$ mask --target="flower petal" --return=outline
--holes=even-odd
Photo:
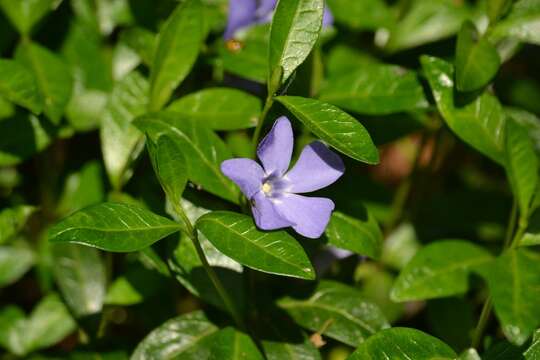
[[[265,22],[270,20],[271,18],[272,13],[276,5],[277,0],[261,0],[258,8],[257,9],[255,14],[258,21],[259,22]]]
[[[317,238],[321,236],[329,222],[330,216],[334,208],[334,204],[330,199],[317,197],[309,197],[293,194],[286,194],[273,201],[274,206],[280,216],[292,223],[293,229],[301,235],[310,238]]]
[[[288,191],[295,193],[302,193],[315,191],[325,187],[335,182],[345,171],[344,165],[339,155],[330,150],[322,142],[315,141],[305,147],[294,167],[285,175],[284,179],[290,183]]]
[[[290,121],[285,117],[283,116],[277,119],[269,133],[266,136],[259,144],[257,151],[257,155],[262,163],[267,175],[272,175],[279,176],[283,175],[288,168],[291,159],[294,141],[293,137],[293,133]]]
[[[261,229],[266,230],[273,230],[282,228],[292,226],[292,223],[288,221],[281,216],[277,213],[271,200],[266,197],[263,192],[258,192],[251,199],[253,204],[252,209],[253,216],[255,220],[256,225]]]
[[[325,28],[333,25],[334,19],[334,18],[328,6],[325,6],[324,9],[322,23],[322,27]]]
[[[256,192],[260,191],[265,174],[261,166],[256,162],[250,159],[244,158],[237,158],[223,161],[221,164],[221,171],[229,178],[240,187],[241,191],[249,200]]]
[[[257,7],[257,0],[230,0],[229,5],[228,20],[226,29],[223,37],[227,40],[232,38],[237,30],[243,27],[250,25],[256,21],[255,14]]]

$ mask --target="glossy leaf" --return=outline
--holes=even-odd
[[[497,41],[505,37],[510,37],[525,42],[538,45],[540,42],[540,34],[538,31],[538,23],[540,20],[540,1],[536,0],[519,0],[514,3],[507,17],[505,18],[496,25],[493,30],[491,36],[494,41]]]
[[[370,336],[390,326],[378,307],[369,301],[365,300],[357,289],[332,281],[322,281],[309,299],[301,300],[288,297],[280,300],[278,305],[286,311],[299,325],[313,331],[320,331],[324,329],[322,334],[351,346],[357,346]]]
[[[535,334],[534,335],[533,340],[527,349],[524,353],[525,360],[536,360],[540,359],[540,330],[536,330]]]
[[[5,13],[13,24],[21,34],[28,35],[35,24],[41,20],[58,2],[57,0],[0,0],[0,7]]]
[[[435,0],[431,1],[417,0],[413,0],[407,10],[405,14],[398,23],[390,28],[389,39],[383,43],[389,51],[395,52],[416,47],[449,37],[457,33],[464,20],[465,20],[472,14],[467,3],[457,3],[452,0]]]
[[[0,313],[0,344],[7,348],[11,352],[19,356],[23,356],[31,352],[39,349],[46,348],[59,342],[70,333],[75,330],[76,326],[67,309],[60,299],[57,294],[50,294],[43,298],[33,310],[29,317],[25,317],[25,315],[18,307],[9,307]]]
[[[421,249],[416,254],[400,273],[391,292],[391,298],[395,301],[405,301],[420,300],[450,296],[466,292],[468,288],[468,275],[470,271],[492,260],[492,256],[484,249],[468,242],[459,240],[443,240],[432,243]]]
[[[79,171],[69,174],[66,179],[64,187],[58,206],[57,211],[59,214],[66,215],[72,212],[88,206],[96,204],[104,200],[104,192],[101,165],[97,162],[89,162],[82,167]]]
[[[365,129],[356,119],[332,105],[317,100],[293,96],[281,96],[276,99],[281,103],[312,132],[337,150],[348,156],[359,161],[371,164],[377,164],[379,161],[379,154],[368,133]]]
[[[105,167],[110,180],[114,188],[119,189],[131,176],[130,164],[138,155],[141,151],[144,137],[142,133],[135,127],[131,123],[136,117],[143,114],[146,110],[148,89],[149,89],[147,80],[137,72],[133,72],[117,83],[110,97],[104,114],[101,122],[100,131],[101,144]]]
[[[321,360],[321,356],[318,350],[307,337],[301,342],[295,339],[295,341],[291,341],[286,338],[278,337],[279,340],[263,340],[262,344],[264,351],[267,360]]]
[[[199,0],[187,0],[179,5],[166,22],[159,34],[151,68],[150,83],[150,98],[149,105],[151,110],[160,110],[169,99],[174,90],[188,74],[196,60],[200,49],[203,38],[203,17],[202,6]]]
[[[381,27],[387,27],[392,24],[393,18],[390,10],[384,1],[378,0],[357,1],[351,0],[328,0],[327,3],[337,23],[341,23],[354,30],[375,30]]]
[[[147,65],[151,65],[153,59],[157,41],[156,35],[150,31],[140,27],[134,27],[128,29],[121,34],[121,39],[124,43],[135,51],[141,58],[143,62]]]
[[[329,244],[347,250],[376,259],[380,257],[382,248],[383,236],[378,223],[372,215],[366,211],[365,218],[358,219],[336,211],[332,215],[329,223],[325,231]]]
[[[438,339],[434,337],[415,329],[398,327],[384,330],[376,334],[360,345],[357,349],[348,359],[351,360],[370,359],[377,360],[389,359],[440,360],[445,360],[455,359],[457,355],[450,347]]]
[[[36,210],[36,208],[32,206],[26,205],[21,205],[11,208],[6,208],[0,212],[0,245],[6,242],[15,236],[18,232],[22,230],[28,219]]]
[[[218,250],[233,259],[244,265],[260,271],[311,280],[315,278],[315,272],[301,245],[292,237],[284,231],[263,232],[257,229],[251,217],[231,212],[221,211],[217,211],[204,215],[197,220],[196,226]]]
[[[219,331],[216,335],[211,346],[211,355],[210,359],[229,360],[262,360],[264,359],[257,346],[249,336],[231,327],[228,327]]]
[[[239,197],[237,187],[221,173],[219,166],[225,160],[231,157],[230,153],[220,138],[208,128],[203,126],[197,121],[187,118],[183,118],[173,112],[162,112],[141,116],[134,124],[143,132],[147,133],[154,140],[163,134],[167,134],[177,145],[181,149],[187,164],[189,179],[203,189],[230,201],[236,203]]]
[[[37,81],[32,71],[19,62],[12,60],[0,59],[0,94],[10,101],[16,104],[26,108],[36,114],[42,113],[43,105],[43,101],[37,85]]]
[[[17,60],[25,64],[33,73],[40,93],[43,100],[43,110],[46,116],[55,124],[59,124],[62,117],[72,95],[73,79],[67,65],[64,60],[46,48],[34,43],[28,42],[24,42],[17,48],[16,55]]]
[[[203,125],[216,130],[233,130],[254,127],[257,123],[261,110],[261,104],[259,99],[245,92],[231,88],[209,88],[185,96],[173,102],[167,109],[180,114],[184,117],[189,117],[195,120],[200,121]]]
[[[321,91],[320,97],[322,101],[328,102],[353,112],[364,114],[381,115],[424,108],[428,105],[424,92],[416,73],[398,66],[373,63],[328,79],[326,84]]]
[[[537,254],[524,249],[508,251],[491,264],[485,271],[494,305],[495,312],[502,325],[502,330],[509,341],[517,345],[522,345],[540,324],[540,308],[534,304],[540,296],[540,272],[536,271],[540,262],[540,258]]]
[[[535,152],[534,146],[529,137],[527,129],[512,119],[507,119],[506,124],[506,172],[515,198],[519,205],[520,214],[524,219],[528,218],[530,206],[538,185],[538,175],[539,167],[538,158]]]
[[[49,242],[68,242],[86,245],[108,251],[117,252],[128,252],[140,250],[165,237],[180,230],[180,225],[166,218],[157,215],[147,210],[131,205],[119,203],[104,203],[91,206],[74,213],[61,221],[51,228],[49,232]]]
[[[187,177],[188,177],[186,161],[179,146],[169,136],[164,134],[158,137],[156,144],[150,139],[147,140],[147,146],[153,167],[157,177],[170,202],[179,204],[182,194],[187,183]]]
[[[498,71],[501,62],[496,48],[485,38],[481,36],[473,23],[467,20],[462,26],[457,38],[455,67],[456,71],[456,81],[457,89],[461,91],[472,91],[480,89],[489,83]]]
[[[0,287],[4,287],[13,283],[20,279],[32,266],[34,264],[35,258],[33,251],[25,246],[0,246]]]
[[[208,320],[202,311],[196,311],[169,320],[155,329],[147,335],[137,347],[130,360],[138,360],[159,359],[163,360],[176,359],[205,359],[209,357],[210,353],[209,347],[214,343],[214,335],[219,329]]]
[[[504,151],[505,115],[499,102],[493,95],[485,92],[471,102],[461,106],[457,102],[454,93],[454,71],[451,64],[434,57],[423,56],[421,60],[422,66],[431,88],[439,110],[445,121],[455,134],[468,144],[501,165],[504,165]]]
[[[75,244],[55,244],[52,248],[55,278],[61,292],[68,305],[76,316],[84,316],[97,313],[101,311],[105,297],[106,271],[104,263],[101,258],[99,253],[96,249]]]
[[[322,25],[323,11],[324,4],[323,0],[291,0],[287,1],[279,1],[272,22],[270,37],[269,60],[269,67],[268,78],[270,79],[275,70],[281,67],[283,69],[282,82],[286,81],[298,66],[307,58],[319,36]]]

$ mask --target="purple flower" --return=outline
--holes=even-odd
[[[338,155],[331,151],[321,141],[315,141],[305,147],[293,168],[288,171],[292,155],[294,139],[291,125],[287,117],[280,117],[274,124],[271,130],[258,146],[257,155],[263,166],[251,159],[241,158],[226,160],[221,165],[222,172],[239,186],[244,195],[251,201],[253,216],[258,227],[264,230],[272,230],[291,226],[297,232],[305,237],[314,238],[320,237],[325,230],[334,207],[334,203],[328,198],[302,196],[297,194],[312,192],[334,183],[344,172],[344,164]]]
[[[232,39],[237,30],[256,24],[265,23],[270,21],[277,2],[277,0],[229,0],[229,10],[228,21],[224,36],[226,40]],[[332,25],[333,21],[333,17],[327,7],[325,6],[323,18],[323,28]]]

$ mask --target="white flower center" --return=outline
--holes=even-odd
[[[272,191],[272,185],[268,182],[264,182],[262,186],[262,190],[266,195],[270,195]]]

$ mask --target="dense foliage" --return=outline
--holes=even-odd
[[[409,359],[540,359],[540,190],[539,185],[540,119],[540,0],[278,0],[127,0],[0,0],[0,336],[1,358],[66,359]]]

